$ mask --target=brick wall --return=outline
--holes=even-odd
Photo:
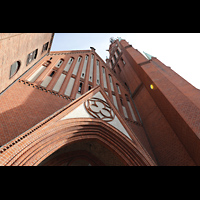
[[[144,127],[148,135],[153,151],[154,152],[157,159],[159,165],[165,165],[163,166],[172,165],[176,165],[174,166],[181,165],[195,165],[194,161],[193,161],[183,145],[169,124],[165,117],[160,110],[144,86],[143,88],[140,92],[135,98],[134,100],[138,109],[143,122]]]
[[[28,85],[21,82],[17,82],[0,96],[1,108],[0,119],[1,123],[0,128],[0,144],[1,146],[17,136],[30,128],[34,125],[38,123],[45,118],[52,114],[59,109],[71,102],[70,100],[67,100],[44,91],[38,89]]]

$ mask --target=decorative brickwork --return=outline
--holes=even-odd
[[[95,51],[94,46],[87,50],[48,52],[47,43],[51,46],[53,34],[43,34],[27,34],[26,41],[32,38],[33,40],[28,51],[28,55],[20,55],[23,61],[17,62],[20,66],[13,65],[13,79],[17,80],[0,96],[0,111],[0,165],[15,166],[57,165],[68,166],[82,165],[87,166],[110,166],[114,165],[133,166],[153,166],[157,165],[166,166],[189,166],[200,165],[200,92],[163,63],[153,56],[147,58],[125,40],[121,39],[112,39],[109,48],[110,55],[105,63]],[[22,41],[22,34],[14,35],[0,35],[6,40],[8,36],[12,41],[19,36]],[[25,72],[24,61],[30,62],[33,67],[22,76],[20,75]],[[3,89],[12,81],[1,79]],[[9,66],[18,61],[10,59]],[[37,37],[41,39],[37,43],[33,42]],[[6,78],[10,71],[5,69]],[[27,54],[23,48],[20,53]],[[5,59],[0,58],[5,65]],[[36,51],[35,46],[40,45]],[[38,52],[40,56],[36,59]],[[18,53],[22,47],[20,45]]]
[[[87,94],[83,96],[83,98],[71,103],[55,113],[38,124],[31,129],[25,132],[6,145],[1,148],[0,165],[38,165],[46,158],[57,150],[68,144],[78,141],[95,139],[102,144],[107,148],[111,149],[114,153],[121,161],[125,165],[155,165],[152,159],[141,145],[133,136],[135,142],[132,142],[118,130],[104,121],[100,119],[84,119],[80,118],[74,119],[61,120],[69,111],[75,108],[78,102],[80,103],[82,102],[95,92],[101,90],[100,88],[96,88],[96,89]],[[131,130],[125,123],[124,126]]]
[[[98,98],[91,98],[93,99],[88,99],[84,104],[86,109],[93,117],[101,119],[107,122],[111,121],[113,120],[115,116],[113,111],[109,104],[103,100]],[[103,108],[102,106],[103,104]]]

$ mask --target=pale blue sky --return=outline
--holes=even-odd
[[[95,48],[97,53],[101,56],[104,61],[108,55],[109,55],[107,51],[105,50],[109,48],[110,41],[109,43],[110,36],[111,37],[118,37],[120,36],[120,32],[119,34],[115,33],[56,33],[54,37],[54,38],[52,46],[51,51],[68,50],[83,50],[90,49],[90,47],[94,47]]]
[[[89,47],[94,47],[96,51],[102,58],[105,62],[105,57],[109,55],[107,51],[105,50],[109,48],[109,41],[110,37],[120,37],[127,40],[133,47],[137,49],[142,53],[144,51],[156,57],[165,64],[173,69],[177,73],[193,85],[199,89],[200,89],[200,64],[199,60],[200,48],[200,33],[56,33],[53,42],[52,46],[51,51],[68,50],[86,50],[91,48]]]

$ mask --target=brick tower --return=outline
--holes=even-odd
[[[102,165],[119,165],[142,166],[167,165],[199,165],[199,140],[198,136],[199,118],[199,91],[162,63],[158,59],[147,54],[147,58],[135,49],[124,40],[118,39],[112,39],[109,49],[110,56],[105,63],[92,47],[88,50],[64,51],[54,51],[48,53],[14,83],[0,96],[1,108],[0,119],[1,123],[0,130],[0,165],[62,165],[66,166],[85,165],[89,166]]]

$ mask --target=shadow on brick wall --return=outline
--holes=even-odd
[[[1,146],[13,139],[19,135],[44,119],[55,112],[71,102],[71,101],[37,89],[22,83],[16,82],[15,84],[0,96],[0,146]]]

